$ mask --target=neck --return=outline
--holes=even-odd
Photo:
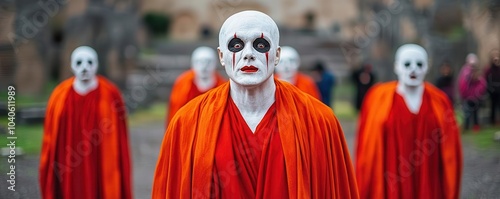
[[[216,79],[215,75],[212,75],[208,76],[202,77],[198,76],[195,76],[194,82],[197,87],[199,91],[204,92],[210,89],[211,88],[213,88],[216,83]]]
[[[403,97],[408,108],[412,113],[416,114],[419,112],[422,102],[424,89],[424,85],[423,84],[416,86],[408,86],[401,82],[398,82],[397,88],[397,92]]]
[[[97,78],[93,78],[89,80],[79,80],[75,79],[73,83],[73,87],[74,89],[78,94],[83,96],[94,90],[98,87],[98,83]]]
[[[273,76],[272,76],[260,85],[255,86],[251,87],[238,85],[238,84],[231,80],[230,81],[230,95],[237,107],[240,112],[246,123],[253,133],[255,133],[257,127],[260,122],[263,118],[270,107],[271,107],[275,100],[275,95],[276,87]]]
[[[240,112],[250,114],[256,114],[264,112],[264,114],[275,101],[275,95],[276,87],[273,76],[272,76],[260,85],[252,87],[245,86],[239,85],[232,80],[230,80],[230,95],[240,111]]]

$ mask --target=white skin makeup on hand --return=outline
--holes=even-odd
[[[280,79],[288,82],[292,84],[295,84],[295,77],[297,73],[300,63],[300,58],[298,52],[293,48],[288,46],[284,46],[282,47],[281,48],[281,55],[279,64],[276,67],[276,71]]]
[[[98,87],[98,83],[96,75],[98,67],[98,59],[96,51],[90,47],[86,46],[82,46],[77,48],[72,52],[71,59],[71,65],[72,71],[75,76],[75,79],[73,83],[73,87],[76,92],[80,95],[85,95],[90,92],[94,90]]]
[[[235,14],[228,18],[222,26],[219,35],[219,45],[218,50],[220,62],[224,68],[230,79],[230,95],[248,125],[253,132],[275,100],[274,96],[276,88],[274,81],[273,74],[274,68],[278,64],[280,56],[279,37],[279,31],[275,22],[267,15],[261,12],[255,11],[244,11]]]
[[[203,46],[199,47],[193,51],[191,60],[192,68],[195,74],[194,82],[197,87],[199,91],[204,92],[213,87],[216,83],[216,78],[215,73],[217,61],[217,57],[216,53],[214,49],[207,47]]]
[[[412,113],[417,114],[419,111],[422,103],[422,99],[424,90],[424,78],[428,71],[428,57],[425,49],[420,46],[413,44],[407,44],[402,46],[398,49],[396,53],[395,66],[395,73],[397,74],[398,78],[397,92],[403,97],[408,108]]]

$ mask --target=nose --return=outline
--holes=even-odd
[[[243,52],[243,59],[246,61],[252,61],[256,59],[252,49],[252,45],[246,45],[246,46]]]

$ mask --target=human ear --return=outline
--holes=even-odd
[[[223,57],[223,54],[221,50],[220,51],[220,47],[217,48],[219,59],[219,60],[222,66],[224,67],[225,65]]]
[[[279,64],[281,52],[281,48],[279,45],[276,50],[276,56],[274,64],[276,66]]]

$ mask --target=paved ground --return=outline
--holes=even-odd
[[[468,142],[464,140],[464,170],[461,194],[463,198],[499,198],[500,194],[500,151],[493,151],[477,150]],[[133,160],[134,181],[133,185],[134,189],[134,194],[136,199],[146,199],[151,198],[151,194],[152,178],[154,173],[158,152],[163,136],[163,124],[155,124],[142,127],[136,127],[131,129],[130,137]],[[7,191],[7,166],[5,157],[0,162],[0,173],[2,174],[0,178],[0,198],[30,198],[39,198],[39,191],[37,169],[39,160],[37,156],[26,156],[22,157],[18,157],[16,164],[17,173],[16,192]],[[355,121],[341,121],[350,150],[352,151],[354,142]]]

